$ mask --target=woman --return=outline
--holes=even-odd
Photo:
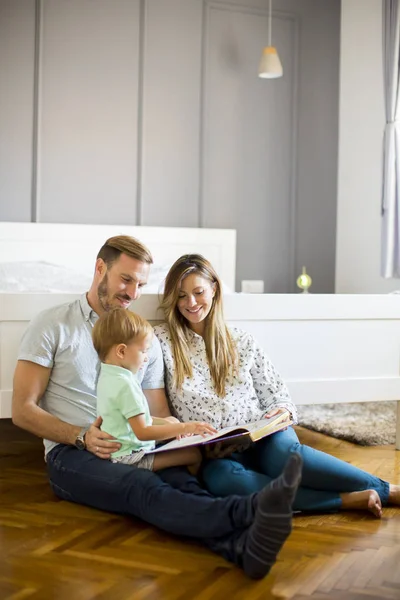
[[[283,411],[296,423],[296,409],[281,378],[253,336],[241,330],[227,327],[224,321],[220,280],[209,262],[200,255],[184,255],[172,266],[166,278],[162,307],[165,314],[165,323],[156,327],[155,331],[161,343],[165,362],[167,390],[174,414],[182,421],[199,420],[211,423],[216,429],[258,420]],[[382,513],[382,504],[400,504],[400,486],[393,485],[336,458],[300,443],[293,427],[267,437],[227,458],[220,458],[208,461],[203,470],[203,478],[206,486],[214,495],[223,496],[233,493],[246,494],[262,489],[266,483],[281,473],[289,455],[294,452],[301,454],[303,461],[302,479],[293,506],[294,510],[307,511],[334,511],[342,509],[366,509],[379,518]]]

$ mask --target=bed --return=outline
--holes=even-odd
[[[400,295],[241,294],[233,292],[235,284],[236,234],[233,230],[213,229],[22,223],[4,223],[0,224],[0,418],[11,417],[12,378],[20,338],[30,319],[43,309],[76,298],[90,280],[93,270],[96,253],[107,237],[121,233],[136,236],[149,246],[154,255],[155,263],[148,290],[134,305],[136,311],[152,322],[163,318],[158,311],[159,293],[168,266],[183,253],[199,252],[211,260],[224,282],[226,316],[229,323],[251,331],[260,341],[284,377],[296,404],[394,400],[398,402],[396,448],[400,448]],[[16,274],[23,264],[29,273],[35,272],[25,292],[20,287],[20,279]],[[38,280],[41,270],[51,279],[43,287]]]

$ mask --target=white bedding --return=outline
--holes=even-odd
[[[21,261],[0,263],[0,292],[19,293],[81,293],[89,289],[92,281],[93,273],[78,270],[44,261]],[[148,281],[145,287],[145,294],[163,294],[165,279],[172,264],[159,265],[152,264]],[[223,293],[232,293],[231,289],[223,282]]]
[[[28,261],[26,262],[16,262],[0,263],[0,292],[49,293],[78,293],[87,289],[90,284],[91,278],[90,274],[86,274],[63,266],[41,261]]]

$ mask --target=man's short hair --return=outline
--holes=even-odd
[[[101,315],[94,325],[92,334],[93,340],[93,344],[101,361],[104,362],[109,352],[113,346],[120,344],[128,344],[135,340],[139,342],[144,338],[153,336],[153,329],[149,322],[140,316],[126,309],[116,307]]]
[[[127,235],[120,235],[109,238],[104,244],[98,253],[97,258],[101,258],[106,263],[107,267],[111,267],[114,262],[119,259],[119,258],[122,253],[135,259],[148,264],[153,264],[153,259],[151,253],[147,247],[135,238]]]

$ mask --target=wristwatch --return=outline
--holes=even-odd
[[[78,450],[86,450],[85,435],[88,429],[88,427],[83,427],[78,434],[75,440],[75,445]]]

